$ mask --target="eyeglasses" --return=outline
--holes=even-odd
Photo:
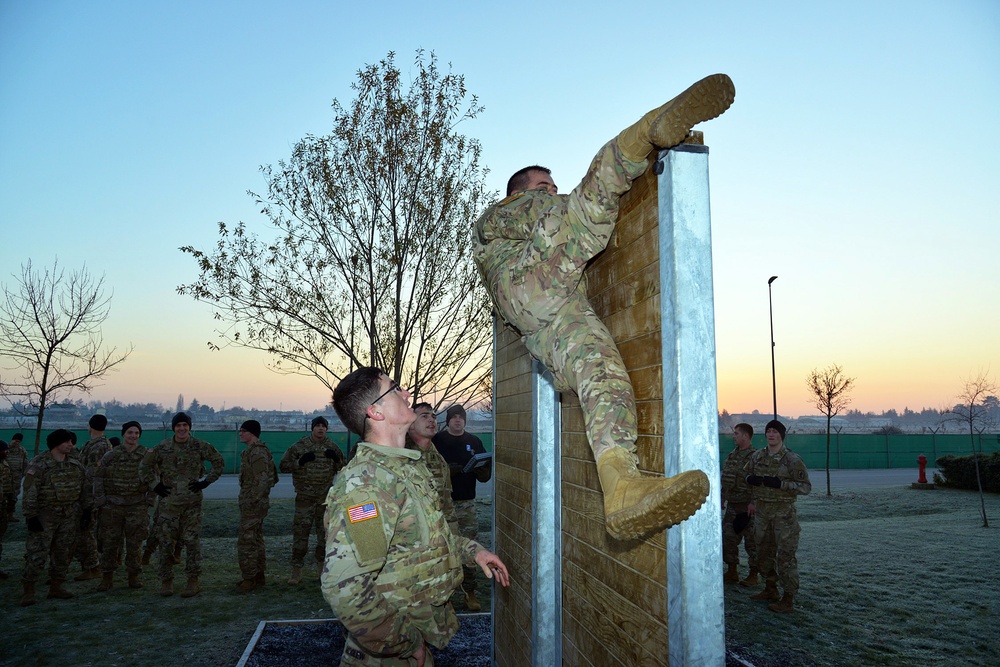
[[[378,396],[370,405],[371,406],[375,405],[379,401],[390,393],[394,391],[402,391],[402,387],[396,382],[392,382],[390,388],[385,392]]]

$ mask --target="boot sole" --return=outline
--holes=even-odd
[[[709,480],[703,471],[691,470],[673,477],[674,483],[667,488],[645,498],[641,503],[606,516],[606,531],[613,537],[619,540],[635,539],[651,532],[666,529],[689,518],[704,504],[710,490]]]
[[[650,131],[654,146],[665,149],[680,144],[695,125],[718,117],[730,107],[735,99],[735,87],[730,77],[724,74],[713,74],[693,84],[669,103],[668,108],[653,121]]]

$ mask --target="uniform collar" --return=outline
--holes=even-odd
[[[388,447],[362,441],[359,444],[359,448],[363,447],[367,447],[378,453],[388,456],[404,457],[413,460],[417,460],[421,458],[421,451],[404,448]]]

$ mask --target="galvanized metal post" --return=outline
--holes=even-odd
[[[703,507],[691,518],[667,531],[667,594],[669,638],[669,662],[672,667],[723,666],[725,662],[724,608],[721,569],[721,527],[717,395],[710,207],[707,146],[685,144],[660,154],[661,165],[657,165],[659,210],[661,313],[665,475],[670,476],[689,469],[702,469],[712,482],[711,494]]]
[[[560,396],[554,386],[552,376],[539,361],[532,360],[532,413],[533,437],[532,517],[532,667],[549,667],[562,664],[561,553],[561,423]]]

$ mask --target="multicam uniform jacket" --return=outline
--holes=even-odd
[[[280,462],[280,471],[286,473],[291,473],[296,494],[309,497],[325,498],[336,473],[346,465],[346,459],[338,446],[329,437],[318,443],[313,440],[311,436],[306,436],[296,442],[286,450]],[[315,459],[300,466],[297,460],[310,451],[315,455]],[[334,451],[335,458],[326,458],[325,453],[328,449]]]
[[[278,481],[278,475],[272,454],[264,442],[257,440],[246,448],[241,454],[241,465],[239,479],[240,488],[239,495],[239,505],[241,509],[245,506],[259,506],[268,502],[270,490]]]
[[[47,511],[90,508],[92,504],[92,495],[89,486],[86,482],[86,474],[83,464],[76,458],[69,456],[62,462],[56,460],[50,452],[43,452],[31,460],[25,472],[24,487],[24,497],[22,510],[26,518],[36,517]]]
[[[94,476],[94,500],[96,506],[101,507],[107,504],[114,505],[132,505],[141,503],[151,505],[154,498],[147,483],[141,480],[139,474],[139,466],[149,449],[139,444],[133,452],[128,452],[124,446],[108,451],[100,461]]]
[[[170,496],[160,499],[161,505],[177,505],[200,503],[203,495],[201,490],[193,491],[189,489],[189,483],[198,480],[205,471],[203,462],[207,460],[211,467],[206,476],[206,481],[213,483],[222,475],[225,466],[224,457],[209,443],[192,436],[184,443],[177,443],[173,437],[165,439],[147,452],[139,466],[139,476],[152,490],[159,481],[171,490]]]

